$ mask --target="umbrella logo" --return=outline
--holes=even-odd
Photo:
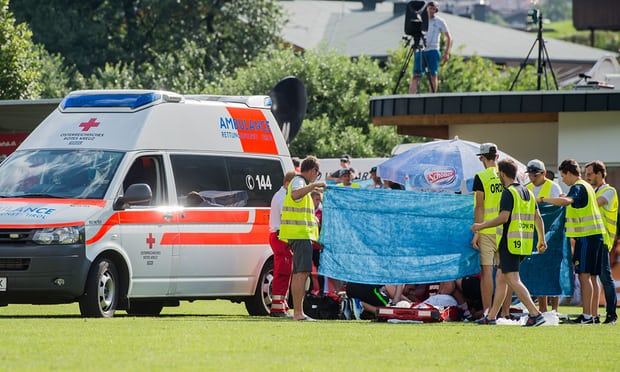
[[[442,167],[435,167],[424,170],[424,176],[427,182],[432,185],[439,186],[447,186],[452,184],[456,181],[457,175],[456,169],[453,167],[446,166]]]

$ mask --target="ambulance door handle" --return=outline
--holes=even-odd
[[[172,213],[165,213],[164,212],[163,217],[168,223],[172,219],[173,215]]]

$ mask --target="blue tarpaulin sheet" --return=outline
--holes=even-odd
[[[526,258],[522,263],[520,269],[520,275],[522,280],[532,295],[554,296],[558,295],[565,296],[573,296],[573,272],[570,246],[564,232],[564,222],[565,208],[555,206],[548,204],[542,204],[540,207],[541,214],[546,227],[545,236],[545,240],[547,243],[547,250],[542,254],[534,254]]]
[[[324,247],[321,256],[319,271],[321,275],[352,282],[372,284],[429,283],[453,280],[480,272],[479,253],[471,247],[472,234],[470,227],[473,222],[473,195],[375,189],[354,189],[343,187],[329,187],[325,192],[323,204],[323,223],[320,240]],[[530,288],[540,292],[531,294],[572,295],[572,269],[570,265],[570,250],[567,251],[563,230],[563,209],[550,206],[550,210],[541,209],[546,215],[542,219],[549,219],[552,229],[546,232],[546,239],[550,245],[549,254],[534,255],[523,262],[522,279]]]

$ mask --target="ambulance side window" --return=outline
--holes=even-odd
[[[219,207],[230,206],[231,198],[228,177],[224,157],[207,155],[184,155],[174,154],[170,156],[177,195],[179,204],[189,207]],[[195,198],[188,198],[188,195],[193,192],[198,194],[202,197],[203,201],[199,203],[194,202]]]
[[[245,157],[230,157],[226,159],[232,191],[243,192],[247,198],[247,206],[258,207],[269,207],[274,193],[281,187],[283,178],[282,165],[278,159],[247,158]]]
[[[143,206],[157,206],[166,204],[166,197],[165,178],[163,170],[163,164],[161,156],[143,156],[135,160],[127,174],[123,182],[123,189],[125,192],[131,184],[141,183],[145,183],[150,186],[153,196],[150,202],[137,204]]]

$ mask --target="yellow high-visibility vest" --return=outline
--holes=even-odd
[[[618,203],[617,192],[615,188],[608,184],[603,184],[596,192],[597,198],[601,196],[605,191],[609,189],[613,191],[613,197],[612,201],[599,208],[603,221],[608,234],[610,243],[607,247],[611,252],[612,247],[611,246],[615,240],[617,232]]]
[[[549,198],[551,197],[551,193],[553,181],[549,180],[550,179],[545,179],[544,183],[542,184],[538,194],[538,197]],[[526,188],[528,188],[528,190],[533,191],[534,187],[534,183],[530,183],[526,185]]]
[[[291,194],[292,188],[295,178],[290,183],[284,201],[281,217],[281,221],[279,239],[286,242],[290,239],[309,239],[314,241],[318,241],[318,224],[314,212],[314,205],[310,193],[306,194],[300,201],[293,200]]]
[[[585,207],[576,209],[572,205],[568,205],[566,211],[566,220],[565,225],[567,237],[579,237],[590,236],[600,234],[603,236],[605,244],[609,245],[609,237],[606,231],[601,215],[600,211],[596,202],[596,195],[591,185],[583,180],[578,180],[574,183],[584,186],[588,194],[588,199]]]
[[[513,197],[513,207],[511,213],[511,218],[506,236],[507,240],[507,247],[509,252],[516,255],[531,255],[533,248],[535,222],[536,202],[533,194],[529,189],[530,199],[527,201],[523,200],[517,190],[510,185],[508,189]],[[503,225],[497,226],[497,235],[496,240],[498,248],[499,246],[503,232]]]
[[[484,215],[483,220],[485,221],[493,219],[498,216],[499,210],[499,205],[503,188],[503,186],[498,174],[498,171],[496,167],[489,167],[482,171],[477,173],[483,185],[484,193]],[[480,233],[485,234],[495,234],[495,227],[487,228],[480,230]],[[476,206],[476,200],[474,195],[474,206]]]

